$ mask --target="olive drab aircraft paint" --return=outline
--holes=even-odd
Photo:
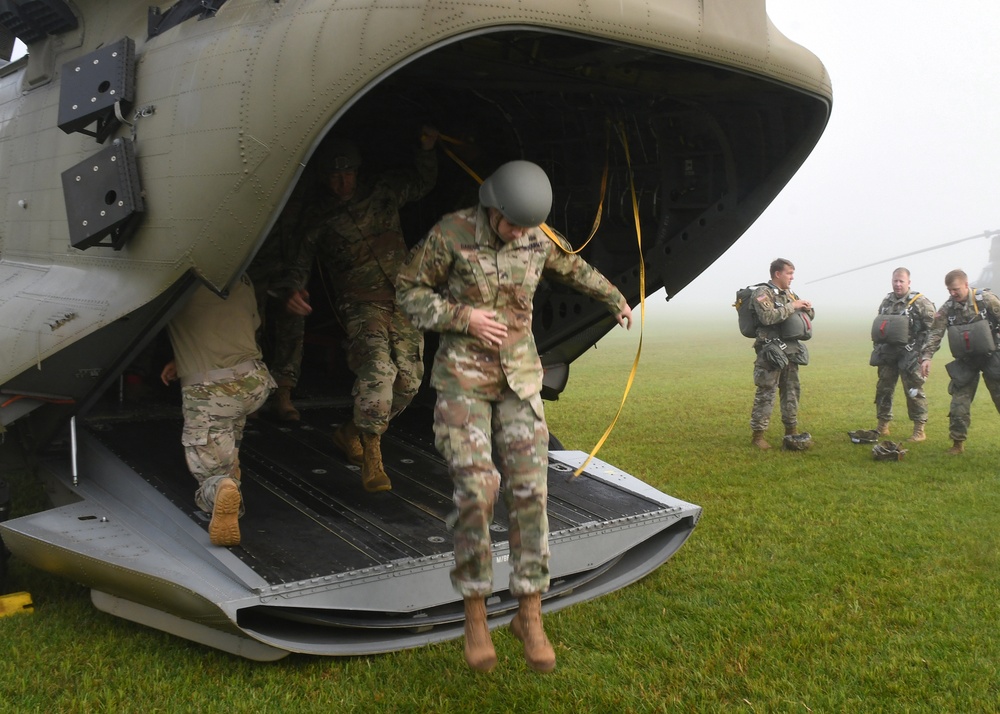
[[[291,429],[262,417],[249,427],[240,455],[248,513],[241,547],[211,547],[179,446],[179,410],[138,409],[126,418],[105,418],[124,371],[151,343],[200,282],[223,294],[248,267],[295,191],[314,179],[309,164],[329,133],[349,134],[363,149],[362,170],[401,163],[424,123],[455,139],[450,149],[481,176],[513,158],[530,159],[547,170],[555,197],[548,223],[580,246],[603,199],[603,221],[583,255],[637,305],[641,300],[635,214],[641,225],[646,293],[676,294],[721,255],[759,216],[804,161],[826,127],[832,103],[831,82],[821,62],[770,24],[763,0],[456,0],[401,3],[325,0],[181,0],[156,6],[124,0],[0,1],[0,51],[9,59],[14,36],[26,43],[28,55],[0,66],[0,427],[32,434],[55,508],[2,522],[0,534],[15,558],[88,586],[98,609],[259,661],[299,652],[326,655],[375,653],[460,637],[463,605],[449,585],[451,481],[428,436],[432,399],[413,403],[382,441],[394,489],[373,499],[329,444],[330,425],[344,418],[348,392],[331,393]],[[587,454],[553,449],[549,472],[553,588],[542,605],[549,612],[626,586],[663,564],[691,534],[702,511],[595,459],[578,479],[569,478]],[[573,388],[568,366],[616,324],[601,305],[548,282],[535,297],[533,330],[546,373],[545,398]],[[441,152],[438,185],[404,215],[411,245],[444,213],[475,203],[475,183]],[[506,582],[506,514],[498,511],[493,535],[498,585]],[[491,627],[509,622],[517,602],[502,590],[487,602]]]

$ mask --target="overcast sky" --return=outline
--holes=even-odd
[[[785,257],[797,265],[793,289],[814,302],[818,315],[846,309],[856,314],[874,313],[882,297],[890,290],[891,270],[900,263],[912,270],[912,287],[926,293],[938,306],[947,298],[942,276],[951,268],[962,267],[974,281],[988,261],[989,243],[984,238],[814,284],[809,282],[844,269],[1000,228],[1000,40],[1000,3],[996,0],[910,0],[904,3],[863,0],[768,0],[768,11],[774,25],[789,38],[813,51],[823,62],[832,78],[834,102],[830,121],[814,152],[780,195],[739,241],[700,277],[666,305],[668,311],[705,305],[705,295],[718,295],[719,310],[729,310],[736,288],[767,279],[767,266],[774,257]],[[662,305],[662,291],[654,302]]]

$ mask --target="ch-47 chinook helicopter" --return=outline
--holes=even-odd
[[[250,658],[270,661],[291,652],[331,655],[375,653],[459,637],[463,605],[449,585],[451,484],[428,435],[432,410],[417,402],[390,429],[383,447],[394,490],[375,497],[364,493],[331,448],[328,425],[337,419],[336,393],[327,407],[304,411],[300,426],[282,429],[263,417],[247,431],[241,452],[247,520],[241,547],[212,548],[179,448],[179,411],[103,421],[93,414],[129,363],[149,344],[200,282],[223,294],[250,264],[328,133],[347,131],[378,157],[406,152],[399,139],[426,123],[464,141],[464,158],[482,176],[510,158],[533,159],[551,176],[556,200],[548,223],[577,242],[585,237],[603,200],[601,228],[582,254],[638,305],[643,263],[646,292],[677,293],[723,253],[763,211],[807,157],[826,125],[832,103],[830,81],[820,61],[771,25],[762,0],[429,0],[403,4],[364,0],[183,0],[157,8],[125,0],[0,0],[0,26],[7,55],[15,35],[29,47],[27,56],[0,67],[0,423],[59,424],[70,446],[41,452],[41,475],[53,483],[55,508],[2,523],[0,534],[14,557],[87,586],[98,609]],[[587,455],[557,448],[549,455],[552,585],[543,607],[552,611],[623,587],[658,567],[687,540],[701,508],[673,498],[596,459],[576,480],[567,477]],[[555,398],[567,386],[570,363],[616,324],[603,306],[552,284],[536,295],[534,333],[546,371],[546,397]],[[407,215],[409,239],[418,239],[442,213],[473,203],[476,189],[458,168],[443,160],[437,187]],[[497,584],[506,583],[505,513],[497,512],[494,546]],[[517,603],[503,590],[487,602],[492,625],[508,622]],[[634,184],[642,241],[640,258],[630,187]]]

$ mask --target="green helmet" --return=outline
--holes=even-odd
[[[873,458],[878,461],[901,461],[907,452],[907,449],[901,449],[899,443],[885,440],[878,443],[872,448]]]
[[[787,450],[798,451],[803,451],[808,449],[812,444],[811,435],[806,432],[795,434],[785,435],[783,441],[783,448]]]
[[[516,226],[533,227],[543,223],[552,206],[552,191],[549,179],[542,168],[530,161],[516,160],[502,165],[480,185],[479,202],[484,206],[498,209],[507,221]]]
[[[341,137],[331,137],[321,149],[322,153],[320,158],[321,168],[326,173],[356,169],[361,165],[361,155],[356,145],[351,141]]]

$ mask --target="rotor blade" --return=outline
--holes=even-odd
[[[988,238],[1000,236],[1000,231],[984,231],[983,233],[952,241],[926,248],[906,253],[843,271],[811,281],[807,281],[806,284],[811,284],[832,278],[858,271],[892,261],[954,245],[963,242],[979,238]]]

